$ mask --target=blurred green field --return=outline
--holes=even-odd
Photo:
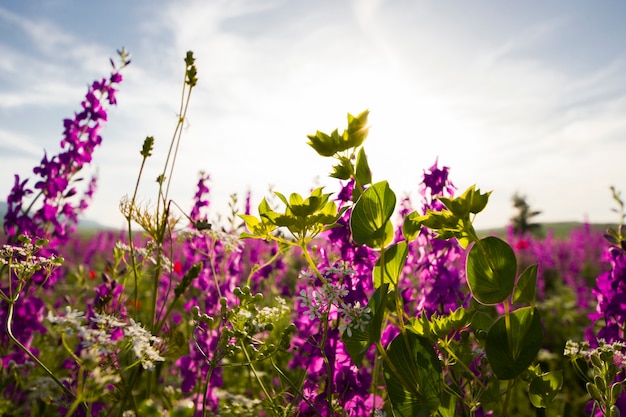
[[[585,223],[571,221],[573,222],[560,222],[542,223],[542,228],[539,236],[546,236],[551,232],[555,238],[567,238],[570,234],[572,230],[583,227]],[[507,227],[502,227],[498,228],[484,229],[478,231],[479,235],[484,236],[494,235],[501,237],[506,237],[507,231]],[[603,232],[609,227],[616,228],[618,224],[602,223],[590,223],[590,228]]]

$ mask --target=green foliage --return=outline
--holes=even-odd
[[[404,417],[419,416],[427,417],[439,408],[442,389],[442,369],[438,357],[429,340],[413,333],[398,335],[391,343],[387,349],[387,356],[389,360],[384,362],[384,373],[390,400],[394,410],[395,415]]]
[[[440,200],[445,206],[447,210],[441,211],[435,211],[429,210],[426,214],[422,215],[412,213],[405,217],[403,228],[404,237],[409,241],[414,240],[421,226],[437,231],[439,238],[444,239],[457,238],[462,247],[467,248],[470,242],[476,240],[476,233],[472,224],[472,217],[483,210],[486,206],[490,193],[482,193],[473,186],[470,186],[461,196],[454,198],[440,198]]]
[[[346,349],[351,358],[357,366],[361,366],[364,356],[372,345],[380,341],[383,321],[385,317],[387,300],[389,288],[389,284],[385,283],[378,286],[368,303],[372,317],[372,321],[364,330],[354,329],[351,335],[348,335],[347,331],[343,333],[342,338],[345,344]]]
[[[467,281],[473,296],[480,304],[493,305],[503,302],[511,295],[515,282],[517,267],[515,255],[511,247],[505,242],[495,237],[487,237],[477,242],[470,250],[468,254],[466,267]]]
[[[278,192],[274,193],[286,205],[284,213],[276,212],[271,208],[266,199],[263,199],[258,208],[259,218],[250,215],[238,214],[243,219],[249,232],[242,233],[241,237],[272,240],[274,231],[282,227],[287,228],[292,235],[299,242],[309,241],[330,226],[334,224],[344,211],[339,210],[334,202],[329,200],[330,194],[324,194],[321,187],[312,191],[311,195],[305,199],[297,193],[292,193],[289,198]]]
[[[563,386],[563,375],[562,371],[555,371],[553,372],[548,372],[537,375],[534,375],[529,385],[529,397],[533,405],[538,408],[547,408],[560,392]]]
[[[408,246],[406,242],[399,242],[390,246],[378,260],[375,265],[373,271],[374,287],[377,288],[385,283],[390,284],[391,289],[395,289],[399,280],[406,262],[408,251]]]
[[[536,293],[536,289],[538,266],[536,263],[523,270],[525,271],[521,274],[515,287],[512,299],[512,303],[527,303],[534,305]]]
[[[528,368],[534,361],[542,345],[542,327],[539,313],[535,308],[525,307],[517,310],[506,316],[498,318],[491,326],[487,334],[486,345],[486,354],[492,368],[497,377],[502,380],[507,380],[515,378]]]
[[[350,226],[353,240],[359,245],[364,244],[372,248],[383,248],[393,240],[394,235],[393,226],[390,220],[394,212],[396,201],[395,193],[391,189],[386,181],[382,181],[367,188],[354,207],[350,219]]]
[[[348,128],[341,134],[335,129],[330,135],[317,131],[315,135],[308,135],[309,140],[308,144],[315,149],[318,154],[325,157],[331,157],[348,150],[360,147],[367,136],[369,129],[367,125],[369,111],[366,110],[357,116],[348,115]],[[340,179],[346,179],[350,177],[342,178],[336,177]]]

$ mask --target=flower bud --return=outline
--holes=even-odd
[[[602,402],[603,400],[602,396],[597,386],[592,383],[588,382],[586,385],[586,388],[592,399],[599,402]]]
[[[594,383],[600,392],[606,392],[607,389],[606,384],[604,380],[600,375],[596,375],[594,379]]]
[[[611,387],[611,398],[614,402],[615,401],[621,396],[623,390],[623,386],[621,382],[615,382]]]

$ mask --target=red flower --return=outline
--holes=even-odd
[[[515,244],[515,248],[521,250],[523,250],[529,248],[530,245],[528,241],[524,240],[520,240]]]
[[[182,264],[180,261],[176,261],[173,266],[173,271],[177,273],[177,274],[181,274],[182,272]]]

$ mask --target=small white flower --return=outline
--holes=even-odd
[[[371,310],[369,306],[361,306],[360,302],[358,301],[353,304],[349,303],[342,303],[338,310],[342,317],[339,329],[341,332],[346,331],[349,337],[353,336],[351,331],[356,330],[365,331],[366,327],[369,323],[371,318]]]
[[[66,312],[65,316],[55,316],[52,311],[48,311],[47,320],[54,325],[58,325],[63,327],[66,333],[71,334],[75,333],[83,324],[85,320],[85,313],[77,310],[73,310],[70,306],[66,306],[65,311]]]
[[[104,314],[100,314],[94,311],[94,315],[91,319],[92,322],[100,324],[103,327],[114,327],[118,328],[125,327],[126,323],[123,322],[113,316]]]
[[[131,324],[124,329],[124,336],[130,338],[130,342],[132,345],[132,349],[137,357],[141,362],[143,368],[149,370],[153,370],[155,361],[164,361],[165,359],[160,355],[158,350],[153,345],[161,342],[161,339],[153,335],[141,326],[141,324],[136,322],[131,318],[130,320]]]

